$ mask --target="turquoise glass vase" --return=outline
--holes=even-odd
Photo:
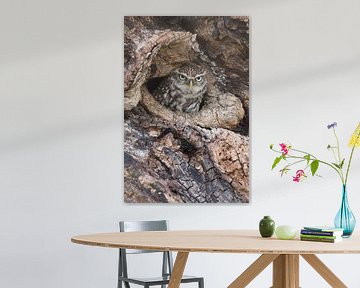
[[[343,185],[342,190],[342,197],[341,206],[335,218],[334,223],[335,227],[337,228],[341,228],[344,230],[343,233],[343,237],[350,237],[353,232],[355,227],[356,221],[355,217],[350,208],[348,202],[347,192],[347,188],[346,185]]]

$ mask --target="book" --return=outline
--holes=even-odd
[[[339,236],[343,235],[343,229],[341,228],[337,228],[329,226],[317,226],[309,227],[311,226],[306,226],[301,230],[301,234],[312,235],[332,236]]]
[[[343,228],[338,228],[331,226],[305,226],[302,228],[307,230],[322,231],[343,231]]]
[[[306,238],[321,239],[330,239],[328,240],[335,239],[339,239],[337,238],[341,239],[339,238],[343,239],[342,238],[341,236],[331,236],[315,235],[308,235],[300,234],[301,237]]]
[[[331,236],[340,236],[344,233],[343,232],[342,230],[334,231],[323,231],[313,230],[301,229],[300,233],[304,235],[308,235]]]
[[[335,243],[340,242],[342,241],[342,237],[336,237],[332,239],[333,238],[323,238],[307,237],[303,237],[301,234],[300,236],[300,240],[303,241],[309,241],[318,242],[331,243]]]

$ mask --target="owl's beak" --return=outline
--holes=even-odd
[[[190,88],[192,88],[193,84],[193,82],[194,81],[190,80],[189,85]]]

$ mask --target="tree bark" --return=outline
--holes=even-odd
[[[124,147],[125,171],[125,186],[124,197],[126,203],[249,203],[249,70],[248,17],[125,17],[124,54],[124,69],[125,143]],[[188,61],[199,62],[207,71],[209,85],[201,110],[195,113],[173,112],[157,102],[151,94],[163,78],[173,69]]]

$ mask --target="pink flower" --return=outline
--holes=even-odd
[[[289,147],[285,144],[283,143],[278,144],[280,145],[281,149],[283,155],[287,155],[289,151]]]
[[[305,177],[306,177],[304,170],[299,170],[297,171],[295,176],[293,176],[293,181],[296,182],[300,182],[300,180],[301,180]]]

